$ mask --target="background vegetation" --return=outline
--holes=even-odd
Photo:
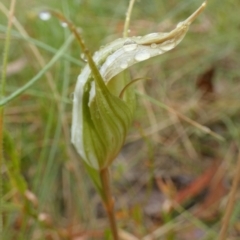
[[[217,239],[228,194],[236,168],[239,149],[240,129],[240,89],[239,54],[240,50],[239,37],[239,1],[224,1],[210,0],[206,9],[193,24],[183,42],[175,49],[168,53],[132,67],[131,71],[133,78],[146,77],[152,79],[136,83],[138,104],[135,121],[122,151],[112,166],[112,175],[118,223],[122,230],[121,235],[122,239]],[[71,113],[72,105],[71,100],[77,77],[84,64],[77,41],[74,41],[62,57],[33,85],[18,97],[5,106],[4,166],[2,171],[3,179],[4,240],[16,239],[20,240],[33,239],[109,239],[107,219],[100,205],[100,199],[96,194],[79,158],[70,142]],[[36,13],[44,8],[52,8],[61,12],[81,28],[87,46],[94,52],[103,45],[121,36],[123,28],[128,1],[91,0],[51,1],[36,1],[22,0],[17,2],[15,15],[20,25],[14,25],[12,30],[7,73],[6,96],[20,88],[37,74],[48,63],[70,36],[69,30],[61,27],[58,20],[41,21]],[[179,22],[191,14],[203,2],[199,0],[143,1],[136,1],[132,16],[129,36],[142,35],[153,32],[170,31]],[[231,220],[228,239],[240,239],[240,203],[238,194]],[[9,10],[9,0],[2,0],[0,4],[0,51],[3,51],[7,22],[4,7]],[[174,206],[174,210],[169,210],[170,199],[176,200],[180,205]],[[209,130],[198,125],[198,123],[210,129],[216,134],[208,134]],[[156,233],[155,238],[146,237],[152,232]]]

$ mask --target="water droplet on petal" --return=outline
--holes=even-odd
[[[40,15],[38,15],[41,20],[46,21],[50,19],[51,17],[51,13],[47,11],[43,11],[38,14]]]
[[[128,67],[128,63],[126,62],[124,62],[120,64],[120,66],[122,69],[126,69]]]
[[[137,47],[137,43],[134,41],[130,39],[127,39],[124,43],[123,47],[124,51],[128,52],[131,51],[135,50]]]
[[[142,61],[150,58],[150,53],[146,51],[144,51],[137,53],[135,56],[135,60],[138,61]]]
[[[164,51],[168,51],[174,48],[175,46],[176,45],[174,40],[169,40],[165,42],[159,47]]]
[[[158,54],[164,54],[162,53],[166,52],[161,49],[160,48]]]
[[[157,48],[157,44],[156,43],[152,43],[151,46],[151,48]]]
[[[135,42],[134,44],[124,45],[123,47],[124,51],[128,52],[131,51],[135,50],[137,48],[137,44]]]
[[[80,53],[82,54],[80,55],[81,59],[85,62],[87,62],[87,61],[86,57],[84,53]]]
[[[68,26],[68,24],[66,22],[62,21],[60,23],[63,28],[69,27]]]
[[[125,40],[124,45],[127,45],[137,43],[135,41],[128,38],[128,39]]]

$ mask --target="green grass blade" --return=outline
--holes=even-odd
[[[1,100],[0,102],[0,106],[3,106],[20,95],[29,88],[40,79],[45,72],[52,67],[53,64],[62,56],[73,40],[73,36],[71,35],[68,39],[59,50],[53,57],[45,66],[41,71],[25,84],[25,85],[14,92],[7,97]]]

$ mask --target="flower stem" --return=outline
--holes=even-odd
[[[114,201],[112,195],[110,186],[110,182],[109,169],[107,168],[100,170],[100,176],[102,184],[103,190],[103,196],[102,200],[107,213],[113,237],[114,240],[119,240],[118,234],[117,227],[114,210]]]

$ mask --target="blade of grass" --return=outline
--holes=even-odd
[[[219,240],[223,240],[227,239],[228,228],[231,217],[234,209],[236,198],[237,193],[238,189],[238,186],[240,182],[240,153],[239,151],[237,163],[236,170],[234,177],[232,186],[230,192],[229,197],[225,211],[225,213],[222,220],[222,225],[221,230],[219,236]]]
[[[32,44],[28,44],[28,46],[31,50],[32,51],[34,56],[38,62],[41,68],[45,68],[44,67],[46,64],[44,59],[38,50],[37,47]],[[48,82],[49,86],[53,93],[54,97],[56,100],[56,102],[59,98],[59,94],[55,86],[52,74],[50,72],[46,72],[47,84]],[[18,18],[14,18],[13,21],[14,26],[15,26],[22,35],[24,37],[28,37],[28,34],[20,23],[17,19]],[[2,4],[0,4],[0,9],[6,16],[8,13],[8,12],[4,5]]]
[[[53,96],[48,92],[40,90],[34,89],[28,89],[28,95],[31,96],[39,98],[49,99],[47,100],[53,101],[55,100],[54,96]],[[69,95],[67,98],[63,98],[60,100],[67,104],[72,104],[72,101],[70,97],[69,99]],[[6,91],[8,92],[12,91],[12,93],[15,89],[15,88],[10,86],[6,86]]]
[[[59,50],[49,45],[28,36],[22,35],[23,34],[17,31],[13,30],[11,32],[11,36],[17,39],[24,40],[30,43],[51,53],[55,54],[55,53]],[[62,57],[70,62],[75,64],[79,66],[83,66],[84,64],[83,60],[81,61],[76,58],[73,57],[68,54],[64,53]],[[0,31],[4,33],[5,33],[7,28],[4,26],[0,24]],[[4,11],[1,8],[1,2],[0,4],[0,10]]]
[[[156,126],[157,124],[157,120],[156,116],[154,112],[154,110],[151,103],[145,99],[143,99],[143,106],[145,107],[147,115],[149,120],[150,126]],[[145,94],[146,94],[145,87],[143,83],[140,83],[138,86],[139,91]],[[159,136],[157,132],[154,134],[153,134],[152,138],[155,142],[159,142]]]
[[[175,127],[176,131],[178,134],[181,140],[184,147],[185,147],[186,151],[187,152],[189,157],[194,161],[196,161],[198,159],[198,155],[197,152],[194,147],[191,141],[190,140],[185,128],[183,126],[181,122],[177,116],[170,113],[169,112],[169,116]]]
[[[189,211],[184,209],[179,205],[175,203],[174,206],[176,210],[180,213],[180,215],[174,219],[160,227],[151,233],[141,239],[144,240],[159,239],[167,234],[168,232],[172,230],[176,231],[180,230],[184,228],[184,224],[188,224],[189,222],[199,228],[203,230],[209,235],[210,239],[216,239],[218,233],[213,229],[209,227],[203,222],[192,215]]]
[[[58,91],[54,82],[54,79],[50,71],[45,73],[47,80],[47,82],[51,90],[55,101],[59,111],[61,113],[61,99],[62,99]],[[30,43],[29,46],[29,47],[32,51],[34,56],[39,63],[40,67],[44,69],[45,68],[47,64],[46,64],[44,59],[36,46]],[[65,139],[69,139],[69,132],[67,123],[66,116],[63,114],[60,114],[60,118],[64,135],[65,135]],[[20,23],[15,17],[13,20],[14,27],[15,26],[24,38],[28,38],[29,37],[28,34]],[[8,12],[8,11],[4,6],[4,5],[0,3],[0,9],[6,16]],[[73,155],[71,150],[69,146],[67,146],[67,150],[70,157],[71,156]],[[56,55],[58,52],[57,50],[57,52]]]
[[[135,0],[130,0],[128,8],[126,15],[126,17],[124,25],[123,37],[127,37],[128,35],[129,26],[130,22],[131,16],[132,11]]]
[[[73,36],[72,34],[62,46],[59,50],[47,64],[37,74],[23,86],[11,94],[0,101],[0,106],[4,106],[5,105],[20,95],[29,88],[40,79],[47,70],[51,68],[54,63],[61,57],[72,42],[73,40]]]
[[[10,4],[10,11],[8,17],[8,24],[6,36],[4,49],[3,56],[2,72],[1,76],[0,89],[0,100],[5,94],[6,74],[8,59],[8,55],[10,43],[11,30],[12,26],[12,22],[14,14],[15,5],[16,1],[12,0]],[[4,107],[0,107],[0,238],[2,239],[1,234],[2,236],[3,228],[3,220],[2,203],[3,187],[2,174],[3,158],[4,160],[3,151],[3,129],[4,119],[3,121],[4,115]]]

